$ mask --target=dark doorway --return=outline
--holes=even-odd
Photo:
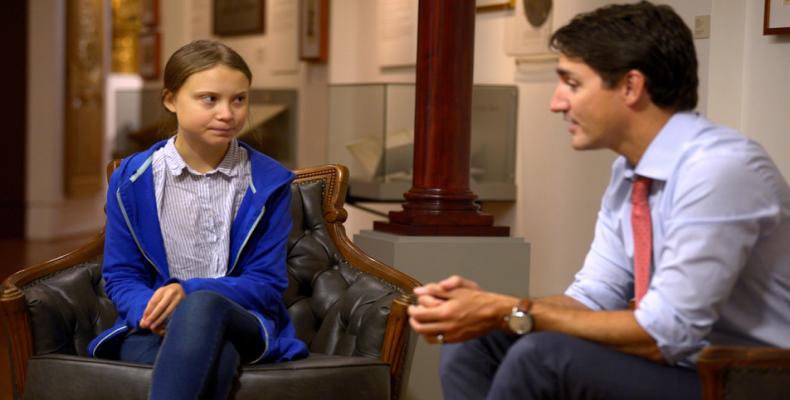
[[[26,135],[27,78],[28,10],[27,1],[4,1],[0,7],[0,45],[0,53],[4,58],[0,75],[5,78],[3,84],[6,88],[6,94],[0,97],[0,109],[3,113],[2,145],[0,145],[0,169],[2,176],[2,188],[0,192],[0,238],[23,238],[25,234],[25,185]]]

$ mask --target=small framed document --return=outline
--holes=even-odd
[[[159,23],[159,0],[143,0],[141,4],[141,8],[140,21],[143,26],[157,26]]]
[[[764,35],[790,34],[790,0],[765,0],[763,36]]]
[[[329,0],[300,0],[300,59],[313,62],[327,62],[328,34],[328,28],[329,20],[328,16]]]
[[[265,4],[264,0],[213,0],[213,34],[219,36],[231,36],[255,34],[260,34],[264,32],[265,8]]]
[[[144,79],[151,80],[158,79],[160,74],[160,36],[158,32],[142,33],[139,38],[139,73]]]
[[[514,15],[505,22],[505,49],[507,54],[522,59],[527,58],[548,60],[556,58],[550,51],[548,44],[552,31],[551,25],[553,4],[552,0],[522,0],[517,3]]]
[[[515,9],[516,0],[476,0],[476,8],[477,12],[482,12]]]

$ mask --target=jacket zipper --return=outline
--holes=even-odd
[[[133,228],[126,212],[125,207],[121,198],[120,193],[120,188],[116,192],[116,197],[120,207],[122,214],[133,239],[142,255],[156,270],[163,278],[165,276],[162,272],[146,253],[143,249],[137,237]]]
[[[264,214],[266,210],[266,206],[264,205],[260,213],[256,219],[254,223],[248,232],[244,240],[237,253],[232,266],[225,275],[228,276],[232,273],[238,263],[241,254],[249,240],[251,236]]]

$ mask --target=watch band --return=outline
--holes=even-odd
[[[509,320],[514,311],[519,310],[528,314],[531,310],[533,302],[528,298],[522,298],[511,310],[511,311],[504,315],[501,321],[501,329],[505,331],[510,331]]]
[[[517,303],[516,307],[526,313],[530,313],[533,303],[529,298],[523,298]]]

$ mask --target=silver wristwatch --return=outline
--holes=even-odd
[[[521,336],[529,333],[534,329],[534,323],[530,311],[532,305],[531,301],[524,299],[515,306],[512,309],[510,314],[504,317],[506,325],[511,332]]]

